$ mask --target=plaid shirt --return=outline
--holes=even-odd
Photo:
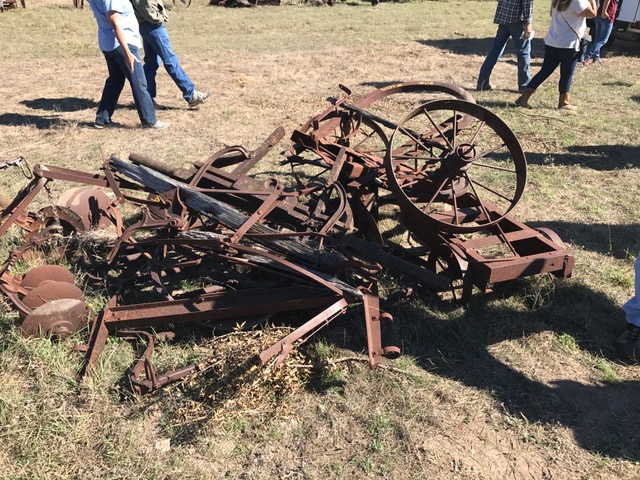
[[[498,0],[498,3],[493,23],[503,25],[521,22],[531,23],[533,10],[533,0]]]

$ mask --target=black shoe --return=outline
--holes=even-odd
[[[104,123],[101,121],[96,120],[93,125],[93,127],[97,129],[112,128],[118,128],[122,125],[116,122],[112,122]]]
[[[492,86],[488,83],[484,83],[486,84],[478,84],[476,88],[477,91],[488,91],[492,90]]]
[[[159,104],[154,100],[156,99],[152,99],[153,105],[155,110],[164,110],[167,108],[164,106]]]
[[[616,351],[623,357],[630,359],[640,360],[640,327],[630,323],[628,323],[625,331],[614,340],[613,345]]]

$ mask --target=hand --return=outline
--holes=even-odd
[[[605,19],[609,19],[610,18],[607,12],[603,10],[601,14],[601,18]]]
[[[134,71],[135,63],[140,63],[140,60],[134,55],[129,51],[127,54],[127,61],[129,68],[129,69],[132,73]]]
[[[528,23],[524,25],[524,31],[521,37],[522,39],[526,40],[530,38],[532,34],[532,24],[530,23]]]

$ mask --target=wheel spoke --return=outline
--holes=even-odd
[[[359,150],[359,147],[369,140],[374,137],[375,133],[376,132],[372,131],[369,133],[365,132],[361,129],[360,128],[360,132],[362,132],[365,137],[358,143],[352,147],[354,150],[364,152],[362,153],[379,152],[384,150],[376,149],[367,151]]]
[[[413,133],[406,129],[402,128],[398,129],[408,137],[423,148],[425,150],[429,150],[429,147],[426,146],[421,139],[414,135]]]
[[[423,207],[423,210],[429,208],[432,203],[433,203],[444,187],[447,181],[447,180],[451,180],[447,177],[443,181],[437,189],[431,198],[427,203],[425,207]]]
[[[454,223],[455,225],[459,225],[458,209],[457,200],[454,189],[453,180],[451,180],[452,191],[454,212]]]
[[[506,145],[505,143],[501,143],[503,144],[499,145],[492,149],[482,153],[478,155],[474,158],[474,160],[484,158],[489,155],[494,153],[507,146]],[[473,142],[472,145],[474,145]]]
[[[441,130],[436,124],[429,114],[427,110],[423,106],[422,112],[423,110],[424,115],[428,118],[431,123],[438,132],[440,137],[442,137],[442,138],[451,150],[453,152],[454,148],[450,141],[444,135]]]
[[[482,188],[507,201],[510,202],[514,199],[512,198],[506,197],[506,196],[487,186],[477,180],[473,183],[478,186]]]
[[[458,130],[457,113],[455,109],[453,110],[454,114],[453,125],[453,147],[456,148],[456,141],[458,133]]]
[[[473,163],[474,167],[476,166],[491,169],[517,174],[517,170],[513,169],[508,169],[508,168],[491,165],[479,163],[474,162]]]
[[[466,172],[464,172],[464,175],[468,182],[477,200],[481,210],[487,220],[487,221],[491,221],[491,217],[489,213],[483,203],[475,188],[474,183]]]
[[[404,155],[400,155],[393,158],[393,163],[404,163],[407,161],[415,160],[419,160],[424,162],[428,164],[432,164],[440,161],[442,159],[439,157],[430,157],[416,156]]]
[[[476,139],[479,134],[481,129],[485,126],[486,122],[484,121],[482,121],[479,125],[477,130],[471,140],[470,144],[475,145],[475,143]]]

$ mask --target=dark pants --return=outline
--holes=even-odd
[[[117,49],[109,52],[103,52],[107,65],[109,75],[105,83],[98,109],[96,116],[96,123],[104,125],[110,123],[121,92],[124,86],[125,80],[129,81],[132,91],[135,104],[142,125],[154,125],[157,121],[152,99],[147,90],[147,85],[143,69],[142,63],[135,63],[133,73],[129,69],[125,52],[120,45]],[[133,45],[128,45],[131,53],[140,61],[139,49]]]
[[[556,69],[560,64],[560,78],[558,86],[559,92],[561,94],[569,93],[573,75],[577,61],[581,53],[573,49],[558,48],[549,46],[545,46],[545,52],[543,62],[541,69],[531,80],[527,86],[533,89],[537,89]]]

